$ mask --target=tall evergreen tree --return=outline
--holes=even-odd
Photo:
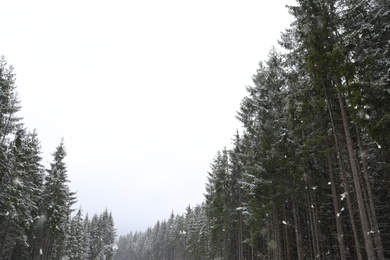
[[[11,227],[11,233],[17,236],[12,240],[16,243],[12,255],[12,259],[27,259],[31,257],[31,248],[35,247],[34,234],[34,227],[33,223],[38,215],[38,208],[40,204],[43,181],[43,168],[41,164],[39,141],[37,140],[36,133],[26,133],[25,128],[20,128],[15,135],[15,140],[11,142],[12,152],[12,179],[13,183],[12,188],[9,192],[14,211],[12,221],[15,227]]]
[[[3,188],[4,178],[8,178],[7,174],[10,174],[11,168],[8,162],[9,162],[8,154],[9,152],[9,143],[12,138],[9,134],[15,133],[16,127],[20,122],[21,119],[17,116],[17,113],[20,109],[19,101],[17,98],[16,92],[15,75],[13,71],[13,66],[8,66],[7,62],[4,56],[1,56],[0,59],[0,193]],[[7,212],[3,212],[4,215]]]
[[[209,220],[211,232],[211,246],[214,248],[210,251],[213,253],[212,257],[226,257],[227,251],[227,236],[226,232],[227,226],[227,211],[228,207],[227,202],[228,198],[227,195],[229,191],[228,188],[228,156],[227,151],[225,148],[222,152],[218,152],[211,167],[211,171],[208,178],[208,184],[206,184],[206,192],[205,196],[206,200],[206,213]]]
[[[228,227],[226,231],[228,232],[227,251],[229,256],[232,256],[240,260],[244,258],[243,247],[244,224],[243,220],[242,211],[242,203],[244,192],[241,191],[240,182],[242,180],[243,168],[242,162],[240,158],[241,156],[240,151],[241,147],[240,139],[238,131],[233,142],[234,148],[228,151],[229,164],[228,181],[228,185],[229,191],[226,195],[228,208],[227,207],[228,221]]]
[[[22,124],[21,118],[16,115],[20,108],[16,93],[15,76],[13,72],[13,67],[8,65],[3,55],[0,59],[0,209],[0,258],[6,259],[27,257],[27,254],[29,229],[36,210],[39,191],[41,183],[41,170],[39,153],[39,146],[37,142],[35,134],[28,133]]]
[[[71,192],[67,184],[69,182],[68,178],[66,165],[64,160],[66,155],[63,139],[53,154],[54,159],[50,169],[48,169],[43,192],[42,210],[44,221],[42,232],[41,243],[39,254],[41,254],[44,259],[60,259],[65,253],[65,242],[68,235],[70,220],[70,215],[72,211],[71,207],[75,202],[75,194]]]

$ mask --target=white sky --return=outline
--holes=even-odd
[[[293,0],[241,0],[200,0],[194,1],[178,0],[150,1],[45,0],[0,0],[0,52],[15,68],[24,121],[29,129],[37,129],[42,146],[45,165],[52,160],[50,155],[63,137],[68,153],[66,160],[71,190],[77,191],[78,203],[90,214],[102,212],[106,207],[112,211],[119,234],[145,229],[162,219],[167,219],[172,211],[182,213],[189,204],[194,205],[202,202],[207,173],[217,150],[231,146],[231,139],[240,125],[235,116],[242,98],[246,95],[245,86],[252,84],[251,77],[256,71],[259,61],[266,59],[270,48],[277,43],[281,31],[289,26],[290,18],[284,5],[294,4]]]

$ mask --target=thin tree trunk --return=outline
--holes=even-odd
[[[280,241],[279,240],[279,231],[278,225],[275,214],[275,210],[273,207],[271,214],[271,221],[269,225],[272,231],[271,235],[268,240],[268,246],[270,254],[269,259],[278,259],[279,245]]]
[[[376,246],[376,250],[378,257],[379,260],[384,260],[384,252],[380,234],[379,227],[377,220],[374,201],[373,200],[373,196],[372,194],[370,182],[368,176],[368,169],[367,165],[366,158],[364,155],[362,142],[360,137],[358,128],[355,125],[355,127],[357,134],[357,138],[360,152],[360,156],[362,161],[363,169],[363,174],[366,184],[366,188],[368,195],[368,199],[370,211],[371,220],[374,231],[374,241]]]
[[[335,180],[334,175],[332,159],[330,155],[328,154],[327,156],[328,168],[331,186],[332,192],[333,203],[335,214],[336,226],[338,238],[339,247],[340,255],[340,259],[345,260],[346,258],[345,247],[343,229],[341,212],[339,206]],[[326,148],[329,149],[329,147],[327,139],[325,139],[326,141]]]
[[[312,253],[312,255],[315,259],[318,254],[317,248],[316,237],[317,239],[314,227],[314,223],[313,210],[310,205],[309,211],[309,215],[310,219],[309,219],[311,235]]]
[[[223,251],[222,253],[223,259],[227,259],[228,257],[228,246],[227,242],[228,240],[227,235],[228,231],[227,226],[225,220],[224,222],[224,228],[222,233],[223,237]],[[225,219],[227,219],[227,216],[225,216]]]
[[[286,258],[287,260],[291,260],[291,252],[289,240],[289,231],[288,233],[289,225],[291,225],[287,222],[287,218],[285,206],[283,208],[284,214],[284,218],[287,224],[284,225],[285,239],[285,251]]]
[[[238,212],[239,216],[238,229],[238,260],[242,260],[244,259],[243,252],[243,221],[242,212],[240,209]],[[239,188],[239,207],[242,207],[242,203],[241,192]]]
[[[310,216],[310,222],[312,233],[313,240],[312,238],[312,240],[314,252],[314,257],[317,259],[321,259],[320,254],[319,235],[317,225],[318,221],[317,220],[315,210],[316,212],[316,208],[314,205],[314,200],[312,192],[312,187],[310,181],[308,183],[309,199],[310,197],[309,203],[310,201],[310,208],[309,212]]]
[[[359,179],[355,157],[353,147],[351,135],[348,121],[344,105],[344,101],[339,90],[337,88],[340,84],[337,83],[336,86],[337,95],[339,102],[342,118],[345,136],[347,145],[349,160],[351,168],[355,190],[357,198],[359,212],[365,244],[366,251],[368,259],[375,259],[374,247],[372,239],[366,211],[365,207],[361,188],[361,184]]]
[[[278,220],[278,215],[276,209],[276,207],[275,206],[273,212],[274,218],[274,224],[276,228],[275,232],[276,238],[276,247],[274,253],[275,251],[275,258],[273,259],[282,259],[283,254],[282,249],[283,251],[282,242],[282,235],[283,231],[281,229],[281,225]]]
[[[251,259],[254,260],[254,244],[252,244],[251,247]]]
[[[296,201],[293,191],[292,193],[292,203],[294,222],[294,228],[296,241],[297,249],[297,256],[298,256],[297,260],[303,260],[302,247],[302,241],[300,229],[299,224],[299,212],[297,209]]]
[[[313,241],[313,235],[311,225],[311,212],[310,203],[308,203],[307,206],[307,215],[308,219],[307,224],[307,242],[309,249],[309,256],[311,257],[315,255],[315,251]]]

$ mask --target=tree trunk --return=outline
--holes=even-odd
[[[361,158],[363,167],[362,170],[363,174],[366,184],[366,188],[367,192],[370,211],[371,214],[369,215],[372,223],[374,233],[373,233],[375,245],[376,245],[376,250],[378,257],[379,260],[384,260],[384,252],[380,234],[379,227],[377,220],[374,201],[373,202],[373,197],[371,189],[371,187],[368,175],[368,170],[365,155],[364,157],[363,147],[359,133],[359,129],[355,126],[356,131],[357,133],[357,137],[359,149],[359,153]]]
[[[239,220],[238,225],[238,260],[242,260],[244,259],[243,252],[243,221],[242,212],[240,209],[238,212],[239,217],[238,222]],[[239,207],[242,207],[242,201],[240,188],[239,190]]]
[[[276,207],[274,206],[272,210],[272,222],[270,223],[272,231],[272,236],[271,236],[269,241],[267,242],[271,242],[268,247],[270,247],[271,257],[268,259],[282,259],[282,238],[281,238],[283,231],[282,233],[278,219],[278,217]]]
[[[297,249],[297,256],[298,256],[297,260],[303,260],[302,247],[302,241],[300,229],[299,224],[299,212],[297,208],[296,201],[293,191],[292,194],[292,205],[294,221],[294,228],[296,241]]]
[[[308,181],[308,187],[307,187],[309,194],[309,204],[310,210],[309,208],[310,220],[310,226],[312,233],[313,252],[314,254],[315,259],[321,259],[319,238],[318,225],[318,221],[316,215],[316,208],[314,205],[314,199],[312,191],[312,187],[310,181]]]
[[[340,92],[337,88],[340,84],[337,83],[336,86],[337,95],[340,107],[345,136],[347,145],[349,160],[351,168],[355,190],[356,193],[359,212],[365,244],[366,251],[368,259],[375,259],[374,248],[373,242],[371,236],[371,232],[368,221],[367,214],[365,207],[361,188],[361,184],[359,178],[354,152],[350,130],[343,99]]]
[[[290,224],[287,221],[286,207],[284,205],[283,210],[283,212],[284,218],[287,224],[284,225],[285,239],[285,255],[287,260],[291,260],[291,250],[289,240],[289,232],[288,232]]]
[[[341,213],[338,201],[338,198],[336,186],[334,175],[332,159],[330,155],[330,154],[327,155],[328,169],[329,174],[332,193],[333,203],[335,214],[336,226],[338,239],[340,255],[340,259],[345,260],[346,258],[345,247],[343,230],[342,219]],[[325,139],[326,141],[326,148],[329,149],[329,145],[327,139]]]
[[[362,260],[361,248],[359,238],[356,227],[355,223],[355,219],[353,214],[354,212],[352,208],[352,204],[350,194],[348,179],[345,169],[344,164],[342,157],[342,152],[339,140],[337,128],[335,123],[331,105],[331,100],[328,94],[326,86],[325,89],[325,93],[327,101],[327,105],[330,118],[333,131],[334,140],[335,144],[339,167],[341,179],[346,194],[347,206],[350,220],[351,228],[353,233],[355,248],[356,256],[358,260]]]

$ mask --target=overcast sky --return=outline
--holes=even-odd
[[[54,0],[0,0],[0,52],[15,68],[18,90],[25,124],[30,129],[37,129],[42,146],[44,164],[49,165],[51,155],[63,136],[68,155],[66,159],[71,190],[77,191],[78,203],[86,213],[101,213],[106,207],[112,212],[119,235],[132,231],[142,231],[155,224],[157,220],[167,219],[172,211],[182,213],[189,204],[193,206],[202,202],[210,164],[218,150],[231,146],[231,140],[240,123],[234,118],[242,99],[246,95],[245,86],[252,84],[251,77],[256,71],[259,61],[266,59],[270,48],[277,43],[281,31],[288,27],[291,19],[284,5],[295,3],[291,0],[244,0],[240,1],[220,0],[146,0],[142,1]]]

